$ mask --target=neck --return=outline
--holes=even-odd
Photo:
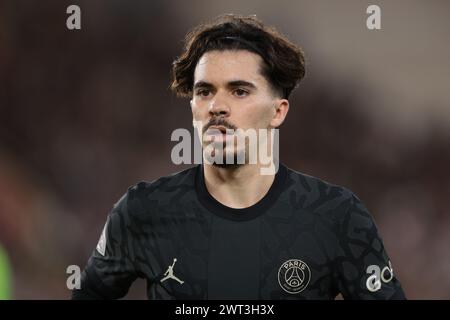
[[[254,165],[247,164],[231,168],[223,168],[207,164],[204,164],[204,177],[207,190],[215,199],[224,205],[233,208],[246,208],[252,206],[263,198],[269,190],[274,180],[275,175],[262,175],[260,170],[261,166],[256,164]]]

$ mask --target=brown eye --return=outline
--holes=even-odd
[[[238,97],[244,97],[248,95],[248,91],[241,89],[237,89],[234,91],[234,95]]]
[[[210,92],[209,90],[205,89],[200,89],[202,90],[198,90],[197,93],[198,96],[206,97],[209,96]]]

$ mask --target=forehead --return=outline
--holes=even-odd
[[[203,81],[211,83],[223,83],[236,80],[244,80],[256,83],[264,84],[267,82],[261,73],[261,68],[263,61],[259,55],[245,50],[225,50],[223,51],[210,51],[205,53],[199,60],[195,69],[194,76],[194,82]]]

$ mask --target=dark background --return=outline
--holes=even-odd
[[[66,286],[66,267],[73,264],[83,267],[97,242],[109,210],[129,186],[141,180],[151,180],[185,168],[171,163],[170,152],[175,143],[169,140],[175,128],[190,128],[192,121],[188,100],[178,99],[169,91],[171,62],[181,53],[183,35],[195,25],[224,13],[255,14],[266,23],[276,27],[304,49],[307,59],[307,76],[292,96],[289,114],[280,131],[280,159],[291,168],[349,188],[361,198],[374,216],[397,275],[410,299],[450,299],[450,64],[449,60],[450,3],[445,1],[244,1],[111,1],[0,1],[0,242],[9,254],[13,270],[13,297],[17,299],[65,299],[71,295]],[[371,31],[366,28],[366,8],[370,3],[381,6],[381,30]],[[66,8],[71,4],[80,5],[82,30],[69,31],[66,27]],[[132,288],[128,298],[145,298],[145,284],[140,280]]]

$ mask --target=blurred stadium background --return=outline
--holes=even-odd
[[[397,275],[410,299],[450,299],[450,41],[450,3],[446,1],[237,1],[22,1],[4,1],[0,2],[0,242],[4,250],[0,272],[11,272],[10,297],[16,299],[66,299],[71,295],[66,286],[66,267],[73,264],[83,267],[97,242],[109,210],[129,186],[140,180],[151,180],[184,168],[170,163],[171,133],[176,128],[190,128],[191,116],[188,101],[175,98],[169,90],[171,61],[181,52],[183,35],[196,24],[223,13],[255,14],[266,23],[275,26],[305,50],[307,57],[307,76],[291,99],[291,108],[280,135],[281,160],[292,168],[350,188],[363,200],[375,218]],[[369,31],[366,27],[366,7],[377,3],[382,9],[382,31]],[[66,9],[71,3],[81,6],[82,30],[70,32],[66,27]],[[145,299],[145,283],[138,281],[127,298]]]

